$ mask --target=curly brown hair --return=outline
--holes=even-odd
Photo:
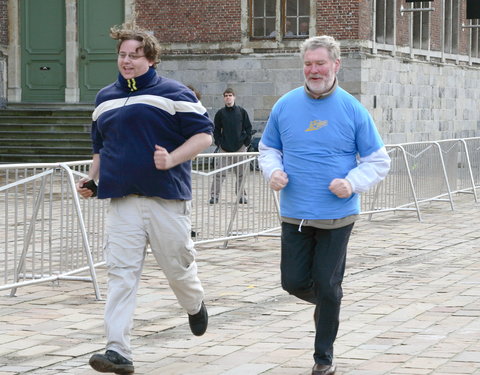
[[[117,54],[122,43],[127,40],[135,40],[140,42],[141,44],[137,49],[143,48],[143,53],[148,60],[153,62],[154,69],[160,61],[160,55],[161,49],[160,44],[152,33],[139,27],[133,22],[128,22],[118,26],[113,26],[110,30],[110,37],[113,39],[118,41],[117,46]]]

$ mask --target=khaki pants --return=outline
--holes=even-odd
[[[150,244],[152,252],[158,264],[163,271],[180,305],[191,315],[199,311],[205,295],[197,273],[197,266],[195,260],[196,251],[190,236],[191,232],[190,211],[191,201],[167,200],[159,198],[130,195],[126,197],[112,199],[107,215],[106,226],[107,237],[105,249],[108,272],[108,289],[105,310],[105,327],[107,339],[106,350],[114,350],[131,361],[130,336],[136,302],[136,295],[144,263],[147,245]]]

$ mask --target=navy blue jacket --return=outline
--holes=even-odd
[[[199,133],[212,133],[213,125],[206,110],[196,98],[192,91],[177,81],[158,76],[154,68],[150,68],[148,72],[133,79],[126,80],[119,74],[117,81],[101,90],[97,94],[91,132],[94,153],[100,153],[100,172],[98,190],[98,198],[114,198],[134,194],[160,197],[166,199],[191,200],[191,162],[187,161],[169,170],[156,170],[153,157],[156,144],[165,148],[170,152],[176,149],[192,136]]]

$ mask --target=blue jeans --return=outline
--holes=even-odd
[[[302,226],[300,232],[297,224],[282,223],[281,252],[281,276],[282,288],[292,295],[315,305],[315,320],[316,330],[314,359],[317,364],[331,364],[333,360],[333,344],[336,338],[338,330],[341,300],[343,295],[342,285],[345,269],[347,245],[354,223],[337,229],[321,229],[309,226]]]

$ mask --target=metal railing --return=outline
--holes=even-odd
[[[225,248],[229,239],[256,236],[267,234],[280,228],[278,199],[263,177],[258,166],[258,152],[250,153],[224,153],[202,154],[198,155],[192,164],[192,189],[193,193],[192,206],[192,229],[194,233],[196,243],[204,243],[218,241],[224,241]],[[210,203],[211,198],[216,199],[215,193],[218,184],[220,184],[218,202]],[[219,181],[216,177],[224,174],[224,181]],[[243,174],[243,178],[239,177]]]
[[[476,202],[477,198],[476,190],[480,185],[480,138],[466,138],[464,139],[452,139],[433,142],[416,142],[386,146],[392,162],[390,171],[386,178],[368,192],[362,194],[361,201],[361,214],[368,214],[370,218],[375,213],[391,211],[415,211],[421,221],[421,204],[435,201],[448,203],[451,209],[454,209],[453,195],[460,193],[472,194]]]
[[[77,163],[0,165],[0,205],[2,209],[0,219],[0,245],[1,253],[0,290],[11,289],[11,295],[14,296],[18,287],[48,281],[54,281],[62,279],[92,281],[97,299],[101,298],[95,274],[95,266],[103,262],[103,255],[100,251],[103,240],[103,230],[105,201],[80,199],[75,189],[75,175],[84,176],[90,162]],[[90,276],[75,276],[86,271]]]
[[[94,269],[103,263],[104,222],[109,200],[83,199],[75,192],[75,181],[87,174],[91,160],[65,163],[0,165],[0,290],[10,289],[13,296],[19,287],[47,281],[66,280],[92,281],[97,299],[101,298]],[[278,195],[271,190],[258,168],[257,153],[226,153],[200,154],[192,162],[192,238],[196,244],[220,242],[226,247],[229,240],[266,235],[278,235],[280,227]],[[402,211],[412,211],[421,220],[421,205],[431,202],[445,202],[452,211],[454,207],[453,195],[461,193],[471,194],[477,202],[476,188],[480,185],[480,137],[429,142],[419,142],[385,146],[392,160],[390,174],[375,187],[361,195],[361,214],[371,216],[378,213]],[[211,202],[212,194],[220,180],[222,184],[217,200]],[[224,180],[215,177],[224,173]]]

